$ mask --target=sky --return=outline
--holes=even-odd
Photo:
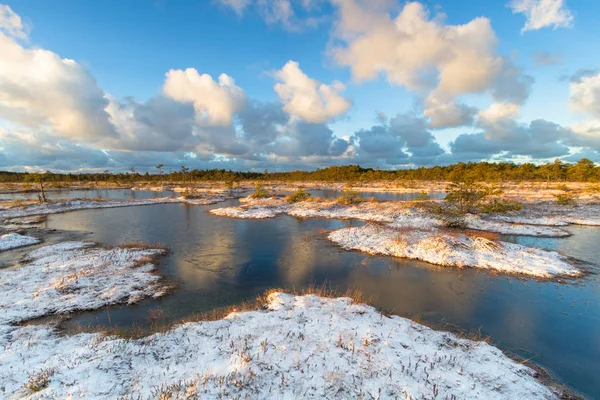
[[[155,171],[157,163],[174,170],[180,167],[283,171],[352,164],[383,169],[398,169],[476,161],[547,162],[558,158],[572,162],[584,157],[600,163],[600,54],[595,49],[600,37],[595,16],[600,15],[600,2],[585,0],[425,0],[203,0],[184,2],[174,0],[122,1],[20,0],[0,4],[0,169],[16,171]]]

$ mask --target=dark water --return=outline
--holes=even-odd
[[[360,224],[352,221],[299,220],[286,216],[260,221],[219,218],[206,213],[209,208],[231,205],[234,201],[211,206],[193,206],[182,204],[166,204],[138,207],[78,211],[50,216],[45,227],[90,232],[85,238],[107,244],[136,240],[165,243],[172,251],[160,261],[160,271],[168,280],[179,283],[178,291],[160,300],[148,300],[136,306],[122,306],[78,314],[68,323],[68,327],[95,325],[127,327],[148,324],[150,310],[161,308],[169,321],[252,299],[258,294],[272,287],[300,288],[313,284],[328,283],[332,288],[343,291],[353,287],[373,298],[372,305],[405,316],[420,315],[423,320],[438,323],[448,323],[468,332],[480,329],[484,335],[491,335],[493,343],[503,349],[538,363],[570,387],[593,398],[600,398],[600,310],[600,279],[594,274],[570,283],[540,282],[533,280],[491,275],[482,271],[438,267],[422,262],[370,256],[355,252],[342,251],[327,241],[322,231]],[[597,263],[600,255],[600,228],[572,227],[573,237],[560,239],[544,239],[509,237],[503,239],[529,245],[558,250],[591,263]],[[599,271],[597,264],[590,267]]]
[[[63,199],[86,198],[128,199],[148,199],[165,197],[177,195],[177,193],[169,191],[162,192],[144,191],[138,191],[127,189],[94,189],[92,190],[55,190],[47,191],[46,195],[48,199],[55,199],[59,198]],[[29,193],[0,193],[0,200],[37,200],[37,194],[33,192]]]

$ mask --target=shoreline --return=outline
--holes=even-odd
[[[9,275],[21,275],[44,264],[56,265],[45,279],[37,279],[38,285],[50,285],[59,297],[49,304],[39,299],[19,305],[15,312],[14,296],[4,296],[4,306],[10,306],[11,313],[0,317],[0,345],[4,350],[0,358],[7,369],[0,382],[9,395],[31,396],[31,379],[40,384],[36,395],[60,397],[82,395],[97,398],[111,398],[127,395],[155,396],[160,393],[166,396],[191,395],[215,397],[226,394],[270,399],[273,395],[299,397],[308,395],[330,398],[342,388],[349,395],[382,395],[389,398],[409,394],[416,398],[426,393],[461,398],[467,394],[472,398],[560,398],[560,390],[539,382],[536,370],[514,360],[486,342],[461,338],[450,332],[435,330],[400,316],[385,316],[369,306],[345,297],[330,298],[314,295],[297,295],[274,292],[262,297],[255,310],[233,311],[216,320],[181,323],[160,332],[137,339],[125,339],[100,333],[82,333],[62,337],[52,325],[13,325],[55,313],[68,313],[167,294],[155,272],[155,262],[145,257],[158,257],[164,251],[130,246],[105,249],[80,242],[67,242],[35,249],[26,258],[31,263],[14,270],[0,272],[5,278]],[[111,254],[118,254],[125,270],[137,267],[142,275],[108,275],[115,286],[109,297],[85,294],[92,287],[101,291],[107,277],[102,263],[93,261],[95,256],[115,260]],[[71,272],[60,269],[63,263],[82,258],[88,264],[85,283],[69,278]],[[138,286],[139,296],[123,289],[132,284]],[[327,376],[336,371],[344,375],[333,381]],[[107,378],[113,384],[103,385]],[[146,367],[152,361],[152,370]]]

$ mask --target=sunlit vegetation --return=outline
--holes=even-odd
[[[221,169],[203,170],[191,170],[184,166],[176,170],[166,170],[162,164],[158,164],[152,174],[148,172],[140,173],[133,168],[127,172],[110,173],[108,170],[101,173],[69,173],[61,174],[48,171],[43,174],[46,183],[87,183],[108,182],[121,184],[139,182],[183,182],[187,183],[212,181],[227,182],[254,181],[260,180],[269,181],[308,181],[351,182],[361,183],[373,181],[398,181],[403,187],[411,187],[411,182],[420,180],[435,181],[453,181],[459,179],[471,179],[476,181],[493,183],[510,182],[543,182],[550,183],[579,182],[600,182],[600,167],[588,159],[584,158],[575,163],[567,163],[558,159],[551,163],[541,164],[524,163],[518,164],[505,162],[497,163],[482,162],[474,163],[459,163],[447,166],[421,167],[412,169],[386,170],[363,168],[357,165],[335,166],[312,171],[270,172],[241,172]],[[0,182],[5,183],[13,182],[30,183],[36,182],[37,173],[1,171]]]
[[[286,201],[289,203],[293,203],[305,201],[312,199],[312,195],[308,192],[302,189],[299,189],[299,190],[292,194],[286,197]]]
[[[260,183],[256,183],[254,188],[254,192],[250,195],[253,198],[257,199],[270,197],[271,195],[264,187],[264,185]]]
[[[343,190],[340,196],[338,197],[337,202],[344,205],[352,205],[361,203],[365,200],[361,194],[349,183]]]

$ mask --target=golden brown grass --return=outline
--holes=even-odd
[[[168,250],[168,248],[165,244],[158,242],[151,243],[147,242],[139,241],[133,241],[129,242],[122,243],[115,247],[126,249],[134,249],[149,250],[153,249]]]

